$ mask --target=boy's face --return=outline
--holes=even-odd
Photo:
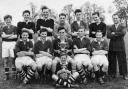
[[[95,22],[99,22],[100,19],[98,15],[96,14],[92,16],[94,17],[93,18]]]
[[[60,23],[65,23],[66,17],[64,16],[60,16],[59,19],[60,19]]]
[[[25,21],[31,20],[30,19],[30,14],[28,13],[24,13],[23,16]]]
[[[8,18],[4,20],[7,25],[10,25],[12,20],[11,18]]]
[[[96,35],[97,40],[100,41],[102,37],[102,32],[97,32]]]
[[[61,37],[65,37],[66,34],[65,29],[63,29],[59,31],[60,38]]]
[[[45,40],[47,36],[47,32],[41,32],[40,34],[41,40]]]
[[[44,18],[48,18],[49,14],[49,9],[44,9],[42,12],[42,14]]]
[[[63,64],[65,64],[67,59],[67,57],[68,56],[64,55],[60,57],[62,65]]]
[[[81,12],[77,12],[79,13],[76,13],[76,19],[78,20],[82,19],[81,18],[82,13]]]
[[[23,32],[21,36],[22,36],[22,40],[26,41],[28,39],[29,35],[27,32]]]
[[[85,33],[84,29],[79,29],[78,31],[78,35],[81,37],[85,35]]]

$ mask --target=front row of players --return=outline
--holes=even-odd
[[[100,31],[96,33],[96,39],[93,39],[93,41],[91,43],[89,39],[85,37],[85,30],[83,29],[79,29],[78,32],[78,37],[74,38],[73,41],[70,39],[66,37],[66,34],[65,29],[60,27],[58,30],[59,32],[59,37],[53,40],[53,42],[47,40],[47,33],[46,29],[41,29],[40,32],[40,40],[33,45],[33,43],[28,39],[28,35],[29,36],[27,31],[23,31],[21,40],[19,40],[16,44],[15,50],[16,54],[15,65],[20,76],[23,81],[23,83],[27,83],[31,80],[35,73],[37,71],[40,77],[43,72],[42,71],[43,66],[45,65],[47,70],[49,71],[48,74],[52,71],[51,75],[52,79],[56,82],[56,86],[60,86],[71,87],[72,85],[78,78],[81,79],[81,82],[86,83],[87,83],[88,77],[93,73],[95,74],[95,78],[97,79],[100,84],[103,84],[104,82],[102,78],[106,73],[108,69],[108,61],[106,56],[108,48],[108,45],[106,41],[102,37],[102,32],[100,32]]]

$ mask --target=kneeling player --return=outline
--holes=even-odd
[[[36,64],[34,60],[32,59],[34,54],[32,51],[33,46],[32,41],[29,41],[28,38],[29,35],[27,31],[23,31],[21,37],[22,35],[22,39],[21,40],[17,42],[15,50],[16,50],[16,53],[17,57],[15,61],[15,64],[18,72],[20,76],[23,81],[24,84],[25,82],[25,84],[29,82],[29,81],[34,75],[36,68]]]
[[[96,38],[93,42],[92,40],[92,48],[93,52],[92,53],[93,55],[91,59],[92,63],[94,67],[94,70],[96,77],[97,78],[99,83],[102,84],[104,83],[103,79],[102,79],[105,74],[108,70],[108,64],[109,66],[108,60],[106,56],[108,48],[108,43],[107,45],[106,39],[105,41],[102,37],[102,31],[101,33],[100,31],[96,33]]]
[[[67,58],[67,54],[63,52],[60,54],[60,60],[58,61],[56,66],[54,70],[55,70],[55,74],[54,72],[52,76],[53,79],[56,83],[56,88],[57,86],[68,87],[73,87],[73,82],[75,82],[75,80],[79,75],[78,71],[77,73],[76,70],[75,62],[72,61],[74,60],[68,60]]]
[[[35,42],[34,48],[34,52],[36,55],[36,59],[37,69],[40,76],[43,74],[44,76],[46,71],[42,71],[42,67],[45,66],[46,67],[50,74],[51,71],[49,71],[51,69],[52,61],[52,54],[51,56],[52,50],[52,44],[50,40],[46,40],[47,34],[47,30],[45,29],[41,29],[40,32],[40,39],[36,44]]]
[[[74,50],[75,55],[74,58],[75,61],[77,66],[77,69],[79,73],[82,80],[82,82],[86,84],[87,82],[87,78],[90,73],[89,73],[93,67],[91,63],[91,60],[89,55],[90,51],[89,53],[90,49],[91,51],[90,40],[83,35],[85,35],[84,32],[85,34],[84,28],[83,30],[82,28],[78,30],[78,37],[73,40]]]

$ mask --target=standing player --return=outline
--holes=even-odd
[[[18,41],[15,48],[16,54],[17,56],[15,62],[16,67],[21,79],[22,79],[24,84],[25,84],[29,83],[31,79],[34,75],[36,68],[36,64],[33,58],[34,54],[32,51],[33,47],[33,45],[32,40],[31,42],[28,38],[29,36],[29,32],[27,31],[22,31],[21,38],[22,36],[21,40]]]
[[[47,36],[48,39],[52,40],[52,34],[54,27],[54,20],[49,18],[49,9],[45,6],[40,9],[42,9],[42,13],[43,19],[38,19],[37,21],[36,30],[39,32],[40,29],[44,28],[48,31]]]
[[[92,68],[92,66],[89,54],[90,54],[91,49],[90,40],[89,39],[85,37],[84,32],[85,34],[85,29],[84,28],[80,28],[79,30],[78,28],[78,37],[73,39],[74,51],[75,56],[74,57],[75,63],[76,61],[77,69],[78,71],[82,80],[82,82],[86,84],[87,82],[88,72],[90,72]]]
[[[108,60],[106,56],[108,49],[108,45],[107,41],[102,38],[103,36],[102,32],[98,31],[100,32],[96,32],[96,39],[93,40],[91,46],[92,44],[92,53],[93,55],[91,59],[94,69],[94,74],[95,72],[96,78],[97,78],[99,83],[102,84],[104,83],[103,79],[102,79],[104,75],[105,75],[108,70],[108,64],[109,66]]]
[[[6,80],[10,79],[9,78],[9,63],[11,63],[12,71],[15,72],[16,70],[14,64],[14,50],[15,44],[17,40],[17,34],[16,27],[11,24],[12,18],[12,16],[10,15],[6,15],[4,18],[4,20],[6,24],[3,28],[2,37],[2,41],[3,39],[2,44],[2,57],[4,60],[4,65],[6,77]]]
[[[80,75],[78,74],[80,73],[76,72],[76,67],[74,62],[72,61],[74,60],[70,60],[70,62],[67,58],[67,54],[65,52],[61,52],[60,55],[60,59],[57,63],[56,65],[52,64],[56,67],[55,69],[55,73],[53,73],[52,77],[53,79],[56,83],[56,87],[60,86],[65,87],[73,87],[73,84],[78,76]]]
[[[35,23],[33,22],[31,22],[30,17],[30,11],[29,10],[25,10],[24,12],[23,10],[23,15],[22,13],[24,20],[23,22],[18,22],[17,26],[18,36],[22,37],[21,36],[21,34],[23,30],[25,30],[29,31],[29,39],[33,39],[33,35],[35,32]]]
[[[87,26],[85,22],[84,21],[83,22],[81,18],[82,16],[82,11],[80,9],[76,9],[75,11],[76,21],[74,21],[71,25],[72,34],[73,38],[76,37],[77,37],[78,29],[80,29],[82,27],[85,29],[87,29]],[[88,30],[84,31],[87,32],[87,31]]]
[[[47,30],[44,28],[40,30],[40,40],[35,43],[34,48],[34,52],[36,55],[36,59],[35,57],[36,61],[37,67],[39,75],[41,76],[43,73],[43,72],[47,72],[45,71],[42,72],[42,67],[45,66],[46,66],[47,70],[50,70],[51,69],[52,61],[52,44],[50,40],[46,40],[47,34]]]
[[[103,38],[106,34],[106,24],[102,22],[101,21],[99,12],[94,12],[92,15],[94,19],[94,23],[91,23],[89,26],[90,31],[89,32],[89,37],[96,38],[96,35],[95,35],[98,30],[102,30],[101,31],[103,34]]]

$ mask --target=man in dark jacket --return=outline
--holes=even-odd
[[[125,50],[124,37],[126,33],[126,31],[125,27],[120,24],[120,20],[117,14],[115,14],[112,16],[114,24],[108,29],[107,36],[110,40],[109,49],[108,58],[109,62],[109,66],[108,73],[111,77],[116,77],[116,73],[117,61],[118,60],[119,67],[119,71],[120,75],[123,75],[123,79],[126,79],[124,80],[128,79],[126,76],[127,72],[127,66],[126,55]]]

